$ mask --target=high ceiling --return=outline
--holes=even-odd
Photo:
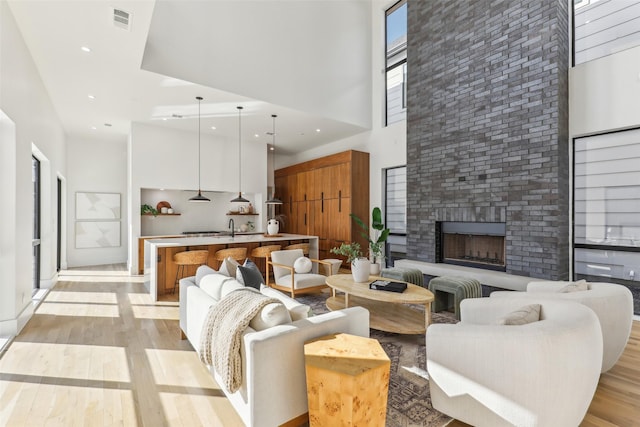
[[[201,132],[228,139],[238,135],[238,105],[244,106],[242,125],[243,138],[256,138],[271,143],[272,114],[277,114],[276,128],[278,150],[294,153],[364,132],[371,126],[366,119],[352,117],[349,112],[370,113],[370,76],[363,75],[365,69],[370,74],[370,51],[365,45],[371,39],[367,1],[324,2],[320,0],[306,0],[291,8],[292,2],[282,0],[208,1],[168,0],[104,1],[8,0],[9,5],[69,138],[90,141],[126,141],[132,123],[136,122],[198,132],[198,108],[196,96],[202,96],[201,115]],[[219,64],[239,59],[228,57],[236,50],[238,57],[251,57],[260,53],[264,46],[252,41],[267,40],[265,25],[273,29],[272,33],[281,37],[283,27],[261,19],[266,9],[279,13],[285,8],[293,9],[296,17],[282,22],[296,21],[299,25],[274,43],[272,53],[280,49],[280,54],[263,56],[254,65],[238,67],[216,74],[211,72],[212,67],[224,70]],[[334,28],[312,28],[304,19],[314,20],[319,9],[337,16],[363,16],[360,22],[335,22]],[[330,67],[307,81],[299,78],[288,88],[282,72],[286,68],[290,82],[298,75],[305,75],[332,59],[329,55],[335,55],[344,68]],[[281,41],[289,39],[309,41],[313,37],[318,40],[311,53],[286,51],[296,48]],[[114,8],[129,13],[129,29],[124,29],[114,24]],[[228,29],[241,24],[245,28],[241,38],[229,33]],[[221,28],[226,19],[228,26],[223,34],[211,34],[211,28]],[[317,36],[339,32],[349,27],[350,32],[333,38]],[[212,20],[200,19],[204,13],[217,19],[218,25],[205,25]],[[235,20],[250,14],[245,21],[254,21],[251,26]],[[332,84],[317,82],[324,77]],[[340,79],[332,70],[341,71]],[[211,45],[214,36],[219,45]],[[321,61],[312,63],[317,54]],[[338,90],[347,95],[335,96]],[[202,37],[204,26],[208,32]]]

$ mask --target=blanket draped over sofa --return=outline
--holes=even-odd
[[[202,328],[199,353],[200,360],[207,365],[213,365],[216,371],[224,381],[224,387],[231,392],[237,391],[242,384],[241,341],[242,334],[253,318],[262,308],[271,303],[282,304],[278,299],[266,297],[254,289],[250,288],[241,288],[230,293],[210,308]]]

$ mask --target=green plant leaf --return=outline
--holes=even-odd
[[[368,228],[366,224],[356,215],[352,213],[351,212],[350,216],[362,229],[366,231]]]
[[[388,229],[384,229],[379,237],[376,242],[378,244],[384,243],[387,239],[390,233],[390,229],[386,228]]]
[[[382,216],[381,209],[378,207],[374,207],[372,211],[372,228],[378,230],[382,230],[384,229],[384,225],[382,222]]]

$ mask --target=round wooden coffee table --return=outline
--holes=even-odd
[[[363,283],[355,283],[351,274],[340,274],[327,277],[326,282],[328,286],[332,288],[332,296],[327,299],[326,305],[329,310],[337,310],[352,306],[362,306],[370,311],[370,327],[374,329],[388,332],[406,334],[420,334],[425,333],[428,326],[431,322],[431,304],[434,300],[434,295],[427,289],[408,283],[405,291],[400,293],[369,289],[369,283],[375,280],[386,280],[399,281],[399,280],[370,276],[368,281]],[[411,305],[419,305],[424,306],[424,312],[410,306]],[[337,296],[336,291],[343,294]]]

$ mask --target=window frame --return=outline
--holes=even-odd
[[[388,33],[387,22],[389,16],[400,8],[409,2],[406,0],[399,0],[390,7],[385,10],[384,23],[384,61],[385,67],[384,88],[384,127],[389,126],[389,118],[388,93],[389,89],[388,84],[388,77],[389,73],[399,67],[407,65],[407,58],[405,54],[405,58],[398,61],[389,66],[387,57],[388,51],[387,39]],[[402,71],[404,76],[402,92],[402,106],[406,113],[406,104],[407,100],[406,91],[406,72]],[[406,46],[404,49],[405,53],[407,48]]]

